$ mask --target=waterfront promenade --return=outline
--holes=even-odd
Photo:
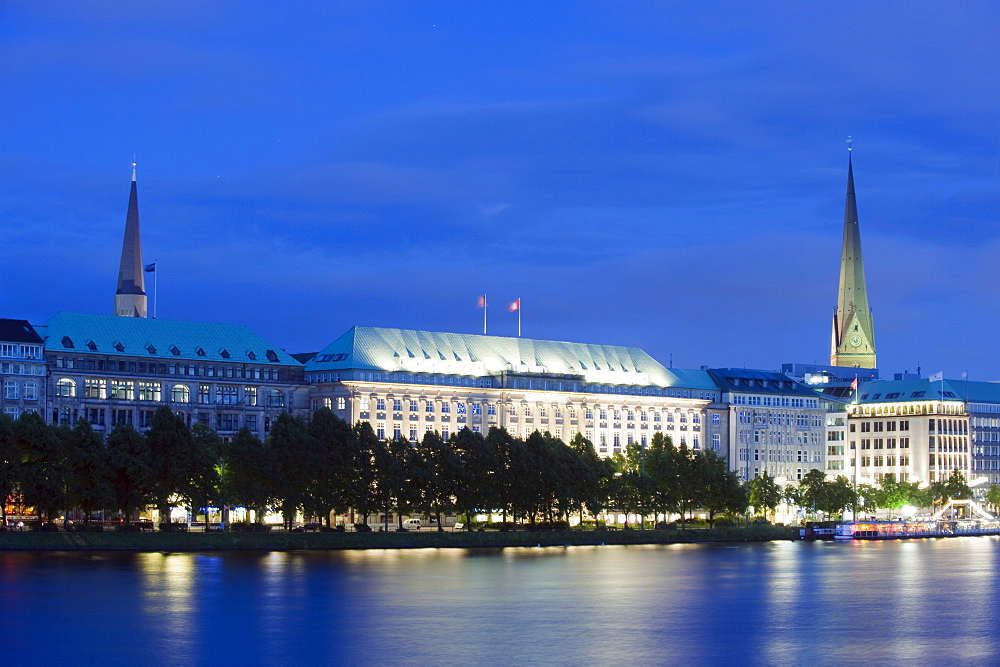
[[[488,548],[550,546],[624,545],[785,540],[798,539],[798,529],[780,526],[750,526],[708,529],[600,531],[573,530],[565,531],[524,531],[508,532],[486,531],[435,531],[370,533],[328,532],[305,533],[280,531],[261,533],[211,531],[206,533],[32,532],[0,531],[0,550],[130,550],[134,551],[311,550],[454,548]]]

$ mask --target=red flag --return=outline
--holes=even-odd
[[[513,302],[509,305],[509,311],[512,312],[519,310],[521,306],[521,299],[519,298]]]
[[[858,386],[858,378],[856,377],[852,382],[851,387],[850,387],[852,391],[856,391]]]
[[[483,295],[478,298],[477,307],[481,308],[485,308],[487,304],[486,303],[486,297],[487,296]]]

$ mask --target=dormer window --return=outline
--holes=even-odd
[[[154,355],[157,353],[156,348],[151,344],[146,347],[149,354]]]
[[[170,349],[171,354],[175,356],[179,356],[180,355],[180,351],[178,347],[173,345]]]
[[[256,360],[256,354],[252,351],[248,351],[247,354],[248,359],[252,360]]]
[[[231,355],[230,354],[227,349],[223,349],[220,353],[221,358],[229,359]]]
[[[87,348],[91,350],[92,351],[96,351],[98,348],[97,344],[92,340],[87,343]]]
[[[74,344],[71,338],[67,336],[64,336],[61,342],[64,348],[75,348]]]
[[[119,353],[124,352],[125,348],[123,344],[120,342],[116,342],[114,346],[114,347]]]
[[[266,351],[266,355],[267,359],[272,362],[276,362],[278,361],[278,357],[275,351],[270,349]]]
[[[201,356],[202,357],[206,356],[206,352],[203,348],[199,347],[196,351],[197,356]]]

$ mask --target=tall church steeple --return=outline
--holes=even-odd
[[[867,296],[854,185],[850,140],[848,138],[849,164],[842,253],[837,307],[834,312],[830,364],[836,366],[867,368],[876,368],[876,357],[873,324]]]
[[[115,312],[117,316],[146,318],[147,314],[147,299],[144,288],[144,278],[140,238],[136,178],[136,163],[133,164],[131,188],[127,212],[115,301]]]

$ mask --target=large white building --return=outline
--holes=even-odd
[[[438,431],[444,438],[466,427],[485,434],[493,426],[506,428],[512,435],[524,437],[539,429],[567,441],[579,432],[592,441],[600,455],[609,456],[631,443],[648,444],[655,433],[669,434],[675,444],[685,444],[694,449],[711,448],[726,454],[724,443],[728,429],[728,409],[720,403],[721,393],[708,372],[667,369],[639,348],[384,328],[354,327],[306,362],[305,380],[312,386],[312,408],[329,407],[348,422],[369,421],[380,438],[403,437],[415,442],[427,431]]]

